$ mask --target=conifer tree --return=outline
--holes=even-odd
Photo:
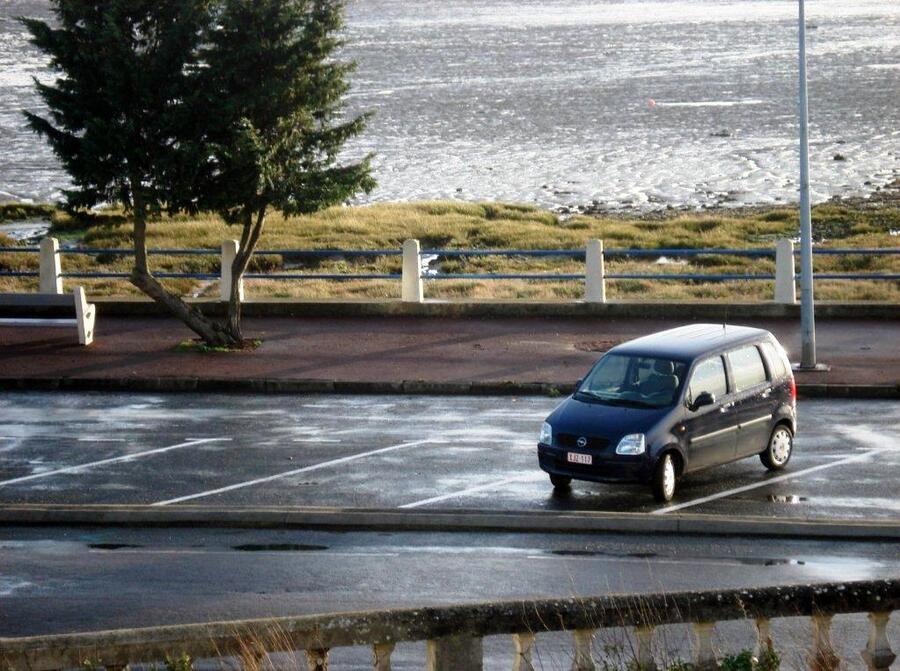
[[[34,44],[47,53],[60,77],[54,84],[35,82],[50,111],[49,119],[28,113],[30,127],[47,138],[75,185],[65,195],[71,207],[87,207],[106,202],[121,202],[133,213],[135,261],[131,283],[174,313],[210,345],[239,346],[243,343],[238,285],[258,244],[267,213],[274,208],[287,215],[313,212],[374,187],[368,159],[341,164],[337,158],[346,141],[363,130],[366,116],[345,119],[342,102],[352,64],[336,61],[344,4],[338,0],[52,0],[58,27],[24,18]],[[200,208],[214,210],[241,229],[239,254],[234,260],[227,321],[214,322],[164,288],[149,270],[146,242],[147,224],[163,212],[194,211]]]
[[[189,191],[196,165],[202,164],[202,144],[190,141],[197,100],[190,102],[195,90],[198,48],[211,14],[207,0],[52,0],[56,26],[34,19],[23,19],[33,43],[50,57],[50,66],[59,75],[55,83],[34,82],[50,113],[48,118],[25,112],[32,129],[45,137],[70,176],[74,187],[64,192],[69,208],[86,208],[105,203],[121,203],[132,213],[135,259],[131,278],[132,284],[169,309],[207,342],[222,344],[223,329],[163,287],[150,271],[146,241],[147,224],[165,210],[191,209],[192,199]]]
[[[200,193],[202,206],[219,212],[227,222],[241,227],[239,250],[232,267],[232,283],[226,328],[233,341],[242,339],[239,284],[260,238],[268,211],[277,210],[287,216],[314,212],[374,188],[368,156],[357,162],[338,163],[339,153],[347,140],[363,131],[366,115],[346,119],[342,100],[349,87],[347,77],[354,64],[335,60],[335,52],[342,44],[339,34],[343,20],[343,1],[333,0],[222,0],[204,57],[206,68],[200,89],[208,97],[211,158]]]

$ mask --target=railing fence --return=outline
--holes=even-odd
[[[256,256],[276,255],[286,258],[352,258],[402,256],[401,273],[245,273],[239,286],[240,297],[244,299],[244,280],[320,280],[337,281],[360,280],[401,280],[401,301],[419,303],[424,302],[424,285],[426,281],[471,280],[584,281],[584,302],[604,304],[607,300],[607,282],[613,280],[686,281],[696,282],[774,281],[774,303],[793,304],[797,299],[794,242],[789,239],[778,240],[774,248],[737,249],[710,248],[706,249],[666,248],[648,249],[606,249],[601,239],[590,239],[583,249],[523,250],[495,249],[422,249],[418,240],[406,240],[401,249],[365,250],[320,249],[316,250],[258,250]],[[62,255],[130,256],[135,253],[129,249],[79,248],[61,248],[57,239],[50,237],[42,239],[39,247],[0,247],[0,253],[39,253],[39,272],[0,270],[0,277],[39,277],[40,293],[62,294],[64,279],[127,279],[129,274],[121,272],[64,272],[61,259]],[[699,256],[732,256],[752,258],[775,257],[775,273],[658,273],[608,273],[605,262],[611,258],[690,258]],[[584,259],[584,273],[441,273],[428,270],[423,262],[440,258],[471,258],[488,256],[511,257],[552,257]],[[149,249],[151,255],[219,255],[221,270],[217,273],[156,272],[160,279],[196,279],[220,282],[220,299],[227,302],[230,291],[232,262],[238,251],[237,240],[225,240],[218,253],[210,249]],[[822,273],[814,274],[817,280],[849,280],[900,281],[900,273]],[[817,248],[814,255],[899,255],[900,248]]]
[[[719,667],[714,639],[718,622],[745,621],[755,629],[756,655],[777,652],[781,618],[810,618],[809,641],[801,644],[809,671],[836,671],[842,663],[832,639],[832,618],[839,614],[868,614],[868,640],[860,655],[869,671],[887,671],[896,658],[886,632],[891,613],[900,607],[900,580],[873,580],[857,582],[689,592],[496,602],[444,607],[405,609],[200,624],[0,640],[0,667],[8,671],[45,671],[92,666],[121,671],[131,664],[144,664],[185,655],[195,659],[238,657],[249,669],[269,668],[264,661],[269,653],[299,653],[310,671],[327,671],[331,649],[367,645],[372,653],[371,669],[389,671],[396,643],[426,641],[426,657],[422,666],[430,671],[481,671],[483,664],[483,638],[490,636],[511,636],[512,671],[534,671],[539,642],[546,632],[567,632],[571,637],[571,670],[592,671],[598,668],[596,641],[604,630],[631,632],[628,669],[655,671],[665,649],[658,644],[668,625],[689,625],[693,631],[693,660],[691,670],[712,671]],[[604,660],[601,668],[613,668]]]

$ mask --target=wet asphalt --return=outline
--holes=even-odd
[[[18,636],[203,621],[501,599],[744,586],[894,577],[900,573],[900,547],[895,543],[844,542],[695,537],[554,534],[349,532],[285,530],[38,528],[0,528],[0,636]],[[292,396],[59,394],[9,393],[0,397],[0,502],[291,505],[548,510],[660,511],[645,488],[579,483],[566,495],[555,494],[536,464],[535,438],[540,422],[561,399]],[[808,401],[800,403],[801,429],[789,471],[798,477],[771,483],[756,458],[686,478],[674,504],[693,512],[873,519],[895,519],[900,512],[895,484],[900,465],[900,403]],[[568,668],[572,649],[564,635],[539,636],[541,668]],[[856,661],[866,632],[862,619],[840,621],[838,641]],[[509,639],[501,637],[486,642],[486,669],[510,668],[512,649]],[[808,636],[804,623],[776,623],[776,639],[794,646],[798,663]],[[422,668],[423,644],[398,646],[393,668]],[[720,628],[726,649],[752,645],[752,632],[742,623]],[[368,651],[358,647],[335,652],[335,668],[368,668]],[[687,654],[689,631],[669,633],[673,656]],[[843,463],[884,447],[888,450]],[[732,495],[731,488],[754,486]]]
[[[897,543],[802,541],[628,536],[624,535],[336,532],[293,530],[263,531],[191,529],[49,529],[1,528],[0,539],[0,637],[190,622],[489,600],[730,587],[895,577],[900,569],[900,554]]]
[[[900,517],[897,477],[900,472],[900,403],[892,401],[800,401],[799,431],[789,469],[776,477],[767,473],[756,457],[685,477],[671,506],[656,505],[647,487],[575,482],[570,492],[554,493],[545,474],[536,467],[536,436],[542,420],[561,400],[535,397],[261,396],[179,394],[165,395],[6,393],[0,398],[0,503],[64,503],[337,506],[434,509],[573,510],[650,512],[674,511],[836,519],[895,519]]]

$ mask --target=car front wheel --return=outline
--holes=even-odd
[[[765,467],[770,470],[781,470],[786,466],[791,457],[793,444],[793,435],[790,429],[784,425],[777,425],[771,435],[766,449],[760,453],[760,459]]]
[[[675,464],[671,454],[665,454],[659,461],[654,472],[652,483],[652,489],[654,497],[658,502],[670,502],[674,496],[676,485],[676,473]]]

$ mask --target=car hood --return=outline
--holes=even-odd
[[[600,403],[581,401],[569,396],[547,419],[555,431],[583,435],[603,436],[612,439],[631,433],[648,433],[659,420],[666,416],[670,408],[651,409],[608,405]]]

